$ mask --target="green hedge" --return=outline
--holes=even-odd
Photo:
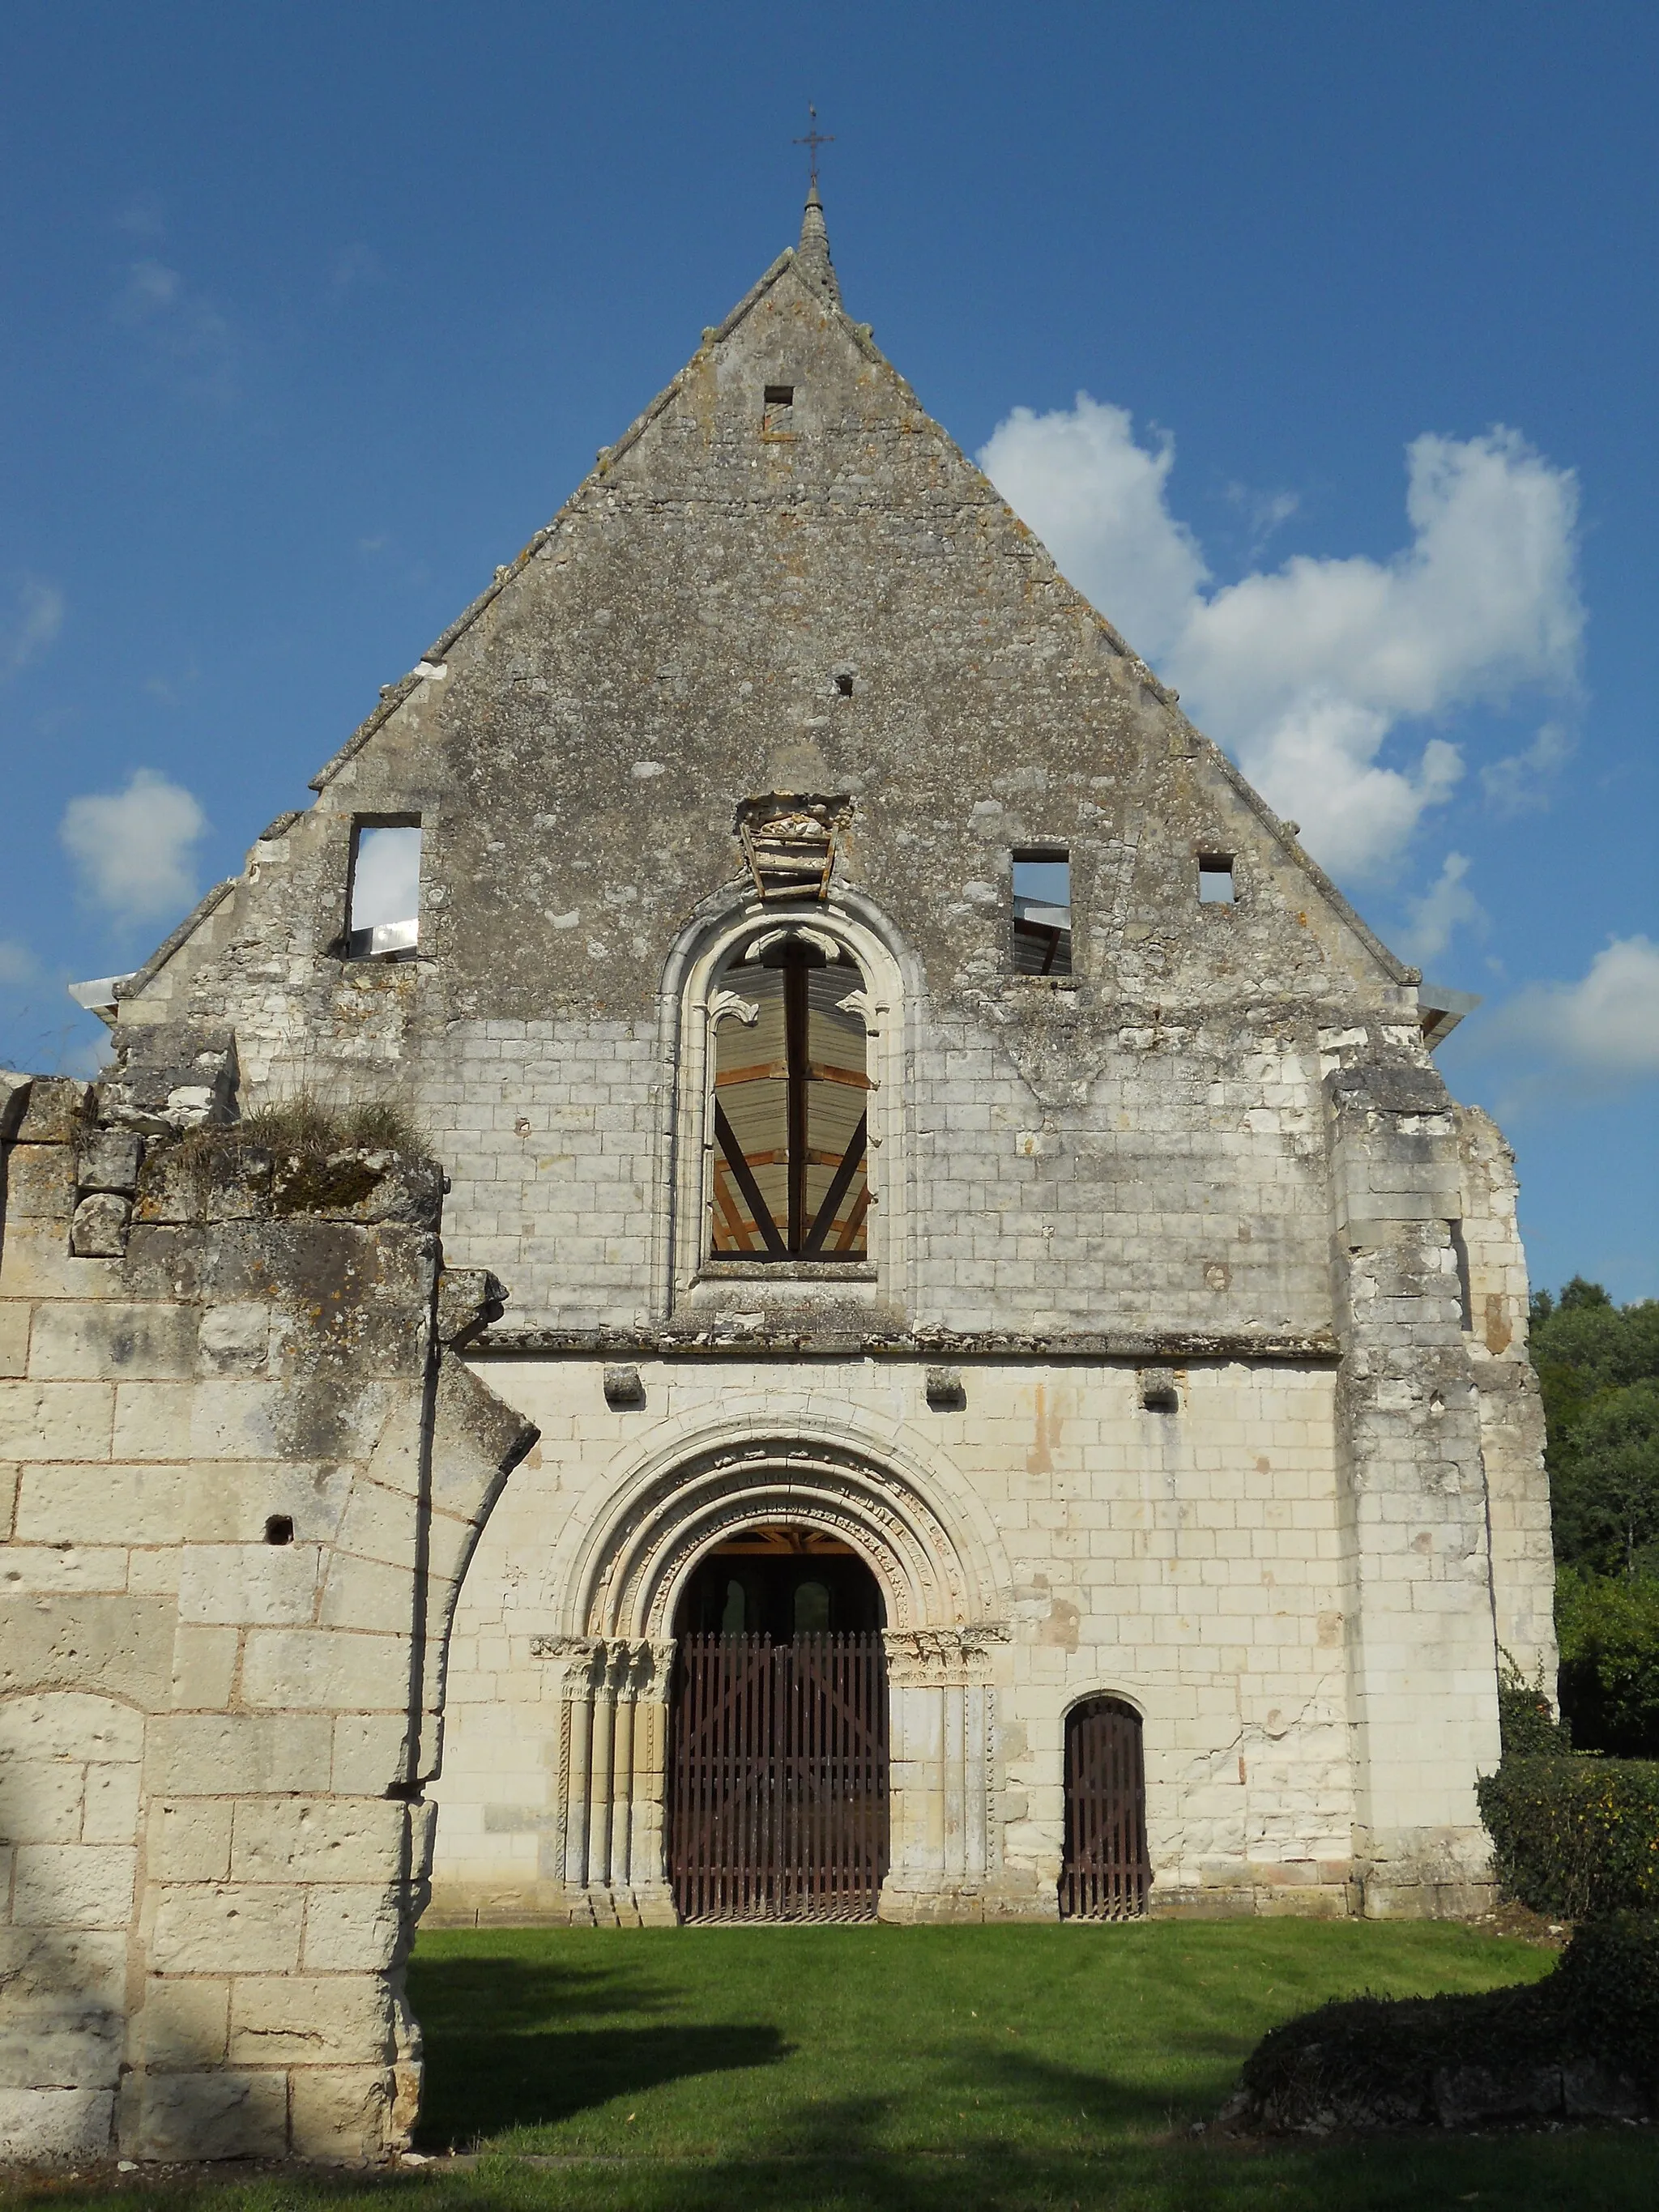
[[[1272,2030],[1247,2060],[1229,2119],[1275,2130],[1477,2124],[1489,2119],[1651,2116],[1659,2091],[1659,1916],[1620,1911],[1580,1927],[1554,1970],[1541,1981],[1480,1993],[1395,2001],[1368,1997],[1331,2003]]]
[[[1659,1763],[1547,1754],[1505,1757],[1498,1771],[1478,1781],[1480,1808],[1494,1842],[1497,1877],[1507,1894],[1537,1911],[1577,1921],[1626,1909],[1659,1911]]]

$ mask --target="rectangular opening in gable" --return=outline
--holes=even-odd
[[[346,952],[349,959],[414,956],[417,946],[422,836],[419,820],[364,820],[354,825],[348,897]]]
[[[793,428],[793,409],[795,388],[792,385],[775,384],[764,386],[763,425],[763,432],[774,434],[789,434]]]
[[[1232,903],[1237,901],[1233,858],[1227,855],[1200,855],[1199,862],[1199,894],[1201,903]]]
[[[1049,848],[1014,853],[1012,936],[1015,973],[1046,976],[1069,975],[1072,971],[1072,915],[1069,857],[1063,849]]]

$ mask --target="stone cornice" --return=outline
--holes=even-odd
[[[1342,1351],[1334,1334],[1325,1329],[1298,1333],[1158,1331],[1071,1332],[1049,1335],[1000,1332],[903,1331],[816,1327],[804,1322],[750,1328],[719,1323],[697,1330],[491,1328],[466,1346],[468,1358],[546,1357],[701,1358],[819,1356],[992,1362],[1009,1360],[1077,1361],[1125,1364],[1183,1364],[1242,1362],[1335,1365]]]

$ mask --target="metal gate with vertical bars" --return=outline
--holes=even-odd
[[[888,1698],[884,1649],[879,1632],[802,1634],[777,1644],[765,1635],[701,1633],[680,1638],[675,1680],[669,1849],[671,1882],[684,1921],[873,1918],[888,1861]]]
[[[1145,1914],[1151,1875],[1146,1841],[1142,1731],[1139,1716],[1121,1699],[1097,1697],[1077,1706],[1067,1715],[1065,1743],[1065,1851],[1060,1882],[1060,1917],[1125,1919]]]

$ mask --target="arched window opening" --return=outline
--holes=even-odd
[[[1141,1917],[1146,1910],[1151,1874],[1146,1840],[1143,1744],[1141,1718],[1124,1699],[1097,1696],[1076,1705],[1066,1717],[1065,1747],[1065,1844],[1060,1885],[1060,1917],[1116,1920]]]
[[[763,1261],[861,1260],[868,1254],[868,1048],[862,978],[855,963],[831,940],[817,933],[776,933],[759,940],[724,973],[727,1000],[715,1029],[711,1250],[716,1257]]]

